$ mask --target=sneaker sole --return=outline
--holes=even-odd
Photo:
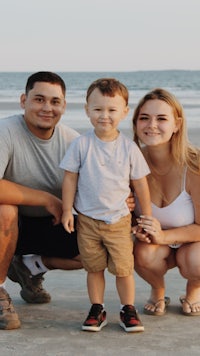
[[[107,320],[104,320],[101,324],[100,326],[88,326],[82,325],[82,330],[85,331],[92,331],[96,332],[100,331],[103,327],[107,325]]]
[[[41,304],[50,303],[51,301],[51,297],[49,296],[48,298],[47,296],[43,297],[44,296],[39,297],[35,298],[37,297],[32,298],[34,297],[29,296],[27,292],[23,289],[20,292],[20,294],[24,301],[25,301],[30,304]]]
[[[140,332],[144,331],[144,327],[145,326],[141,325],[130,327],[126,327],[124,323],[123,322],[119,322],[119,325],[127,332]]]

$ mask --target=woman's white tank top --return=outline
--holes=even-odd
[[[192,200],[190,195],[186,191],[186,168],[183,176],[182,191],[178,196],[173,202],[166,206],[161,208],[152,203],[152,215],[159,220],[161,225],[162,229],[168,229],[188,225],[194,223],[194,208]],[[181,247],[181,244],[174,244],[169,247],[176,248]],[[136,201],[136,216],[138,216],[137,212],[139,212],[137,208],[137,198]]]
[[[178,196],[173,202],[166,206],[161,208],[152,203],[152,215],[158,219],[163,229],[168,229],[176,227],[179,227],[187,225],[194,223],[194,208],[193,203],[191,197],[186,191],[185,187],[186,183],[186,168],[183,177],[182,190],[180,194]]]

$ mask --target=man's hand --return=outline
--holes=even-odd
[[[56,225],[60,223],[61,223],[62,211],[62,201],[58,198],[55,196],[51,194],[49,194],[48,196],[47,205],[46,203],[45,207],[50,214],[53,215],[53,224]]]

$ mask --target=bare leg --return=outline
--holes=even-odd
[[[121,277],[116,277],[116,285],[118,293],[120,298],[121,304],[126,305],[132,305],[134,304],[135,294],[135,283],[133,275],[129,275],[131,276]]]
[[[183,303],[183,311],[187,313],[194,312],[200,312],[200,262],[199,258],[200,252],[200,241],[195,243],[185,244],[181,246],[177,252],[177,262],[181,275],[187,280],[186,291],[186,298],[188,302],[189,300],[190,305],[186,302]]]
[[[13,206],[5,205],[0,205],[0,283],[3,283],[5,281],[7,274],[8,268],[13,257],[15,251],[18,235],[18,211],[17,207]]]
[[[141,277],[151,285],[151,289],[150,302],[145,305],[145,309],[155,312],[155,307],[154,303],[161,299],[162,300],[157,307],[156,310],[160,312],[164,311],[165,305],[164,301],[165,291],[165,285],[164,276],[168,269],[175,266],[174,258],[171,254],[171,249],[167,246],[163,246],[143,243],[137,242],[134,247],[135,265],[135,269],[139,276]]]
[[[42,261],[45,266],[49,269],[51,270],[55,269],[68,270],[72,270],[81,269],[82,267],[81,259],[80,258],[80,254],[72,259],[68,259],[53,257],[46,257],[42,256]]]
[[[99,271],[101,272],[88,272],[87,278],[87,282],[88,292],[91,304],[102,304],[104,303],[104,299],[105,283],[104,271]]]

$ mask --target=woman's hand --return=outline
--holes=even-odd
[[[136,237],[141,241],[142,241],[155,244],[165,244],[164,241],[164,232],[163,232],[159,221],[155,218],[151,216],[141,215],[140,218],[137,218],[138,228],[137,232],[136,233]],[[146,239],[147,241],[144,240]]]
[[[139,225],[135,225],[133,226],[132,227],[132,232],[135,236],[136,238],[142,242],[149,243],[151,243],[151,239],[150,235],[146,232],[145,232],[143,228],[142,229]]]

